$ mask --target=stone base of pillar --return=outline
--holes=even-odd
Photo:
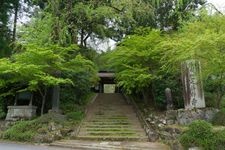
[[[219,110],[214,108],[198,108],[200,109],[185,110],[187,109],[171,110],[170,110],[166,112],[167,124],[172,124],[187,125],[196,120],[204,120],[210,122],[214,116]]]
[[[62,110],[58,109],[51,109],[47,111],[49,112],[47,113],[53,113],[62,114]]]

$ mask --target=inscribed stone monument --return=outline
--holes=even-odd
[[[200,62],[196,60],[188,60],[182,63],[182,65],[181,73],[182,73],[183,92],[184,99],[185,109],[188,110],[195,108],[204,108],[205,106],[205,100],[204,96],[203,87],[201,79],[201,71]]]
[[[171,89],[170,88],[166,88],[165,91],[166,100],[167,106],[167,110],[172,110],[173,109],[173,105],[172,96]]]

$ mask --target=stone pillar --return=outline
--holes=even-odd
[[[189,110],[195,108],[203,108],[205,107],[205,103],[203,87],[201,77],[201,71],[200,62],[196,60],[188,60],[184,62],[181,64],[182,68],[181,71],[182,75],[183,93],[185,109]]]
[[[52,111],[57,112],[59,112],[60,98],[60,86],[58,85],[53,87],[52,103]]]
[[[59,109],[60,105],[60,88],[61,90],[60,85],[55,85],[54,87],[53,85],[52,100],[52,110],[51,111],[55,112],[60,113],[60,107]],[[58,70],[53,74],[57,77],[61,77],[61,71]]]
[[[173,109],[173,105],[172,96],[171,89],[170,88],[166,88],[165,90],[166,102],[167,106],[167,110],[172,110]]]

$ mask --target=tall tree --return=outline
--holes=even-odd
[[[156,19],[160,28],[164,30],[170,28],[174,30],[177,30],[180,25],[181,25],[183,21],[187,21],[191,19],[192,17],[196,16],[196,10],[206,3],[206,0],[161,0],[159,4],[155,6],[155,13]]]
[[[165,72],[180,72],[180,66],[181,62],[190,59],[197,59],[201,61],[202,75],[203,75],[205,91],[211,93],[212,97],[208,97],[205,99],[209,98],[209,102],[212,104],[214,103],[217,108],[221,107],[221,102],[223,99],[225,91],[225,64],[224,66],[225,60],[225,45],[224,43],[225,35],[223,31],[225,30],[225,17],[221,15],[215,15],[209,16],[204,14],[199,21],[192,22],[185,24],[179,32],[169,36],[163,41],[159,47],[159,51],[164,55],[160,58],[164,65],[161,67],[167,71]]]
[[[9,12],[11,11],[12,7],[12,2],[11,0],[7,1],[9,0],[2,0],[0,6],[0,57],[7,56],[10,54],[10,49],[9,45],[11,40],[10,35],[10,29],[8,25],[9,21]]]

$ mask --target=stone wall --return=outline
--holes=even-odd
[[[36,116],[36,111],[37,107],[35,106],[8,106],[8,111],[7,113],[6,120],[13,121],[15,121],[21,119],[29,119],[35,116]]]
[[[220,110],[213,108],[200,108],[202,109],[197,109],[187,110],[183,109],[175,110],[170,110],[166,112],[167,124],[172,124],[187,125],[194,121],[195,120],[205,120],[210,122],[215,114],[216,113]]]

